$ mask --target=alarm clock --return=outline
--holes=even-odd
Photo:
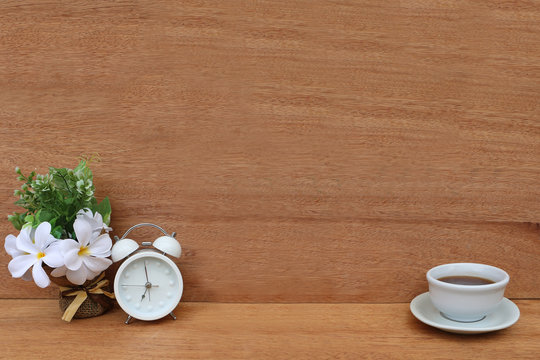
[[[119,240],[117,236],[111,251],[111,256],[114,263],[124,259],[115,276],[114,285],[115,296],[119,305],[128,315],[125,324],[129,324],[132,318],[147,321],[156,320],[169,315],[176,320],[173,311],[179,303],[183,292],[183,280],[179,268],[168,256],[179,258],[181,254],[181,246],[175,238],[176,233],[169,234],[159,226],[149,223],[143,223],[132,226]],[[125,237],[133,230],[145,226],[150,226],[158,229],[164,234],[152,242],[146,241],[141,243],[142,249],[136,241]]]

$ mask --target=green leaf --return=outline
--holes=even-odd
[[[58,168],[50,167],[47,175],[36,175],[35,171],[25,178],[26,182],[16,194],[21,197],[15,204],[25,209],[23,214],[14,214],[8,218],[15,228],[19,229],[26,225],[35,226],[47,220],[55,230],[55,237],[64,238],[73,232],[73,224],[77,211],[83,208],[90,208],[100,212],[106,223],[110,222],[110,206],[108,199],[98,206],[94,194],[95,189],[92,179],[92,172],[88,166],[92,158],[84,158],[74,170],[66,168]],[[21,171],[18,176],[24,176]]]
[[[22,199],[20,199],[16,201],[15,200],[14,204],[22,206],[26,204],[26,201]]]
[[[55,238],[60,239],[61,239],[62,235],[62,227],[60,226],[55,226],[51,231],[51,233]]]
[[[44,209],[40,209],[36,215],[37,220],[38,218],[39,223],[44,222],[49,222],[50,224],[51,220],[56,216],[53,213],[48,210]],[[39,213],[39,218],[38,216]]]
[[[98,212],[102,215],[103,221],[107,226],[110,224],[111,208],[110,202],[108,198],[109,197],[105,197],[99,204],[92,209],[94,212]]]
[[[30,215],[28,215],[24,218],[24,222],[27,223],[32,223],[33,225],[34,221],[34,215],[28,214]]]
[[[34,218],[36,223],[36,225],[41,223],[42,221],[40,219],[41,211],[42,211],[41,209],[39,210],[34,214]]]
[[[97,207],[97,203],[98,205],[97,199],[96,201],[95,197],[92,197],[89,202],[89,206],[86,207],[90,208],[93,212],[97,211],[95,210]]]
[[[54,228],[56,224],[57,218],[53,218],[47,221],[50,223],[50,224],[52,228]]]
[[[53,175],[52,182],[55,187],[59,189],[65,189],[68,185],[65,179],[65,177],[66,173],[60,170],[66,170],[64,169],[57,169],[56,171],[52,170],[55,168],[50,168],[50,173]]]
[[[17,230],[21,230],[21,229],[24,224],[24,220],[23,222],[24,216],[25,214],[14,213],[13,215],[9,215],[8,217],[8,221],[10,221],[15,228]]]

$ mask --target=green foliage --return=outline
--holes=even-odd
[[[46,221],[50,223],[52,228],[52,235],[57,238],[74,238],[73,223],[79,210],[87,208],[102,215],[104,223],[109,225],[111,212],[110,202],[106,197],[99,205],[94,196],[93,174],[88,166],[92,159],[82,159],[75,169],[49,167],[49,174],[43,175],[36,174],[34,170],[26,177],[17,166],[16,171],[18,175],[17,179],[24,182],[20,189],[14,191],[14,195],[20,198],[14,203],[26,210],[21,213],[9,214],[8,219],[18,231],[25,225],[30,224],[35,227]]]
[[[103,221],[107,226],[110,224],[111,206],[108,197],[106,197],[98,204],[91,208],[92,212],[98,212],[102,215]]]

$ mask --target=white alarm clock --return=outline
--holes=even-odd
[[[183,292],[183,279],[177,266],[167,255],[179,258],[181,254],[181,246],[175,238],[175,232],[170,235],[157,225],[148,223],[143,223],[131,227],[119,240],[116,236],[116,242],[112,248],[112,260],[116,262],[126,258],[119,268],[115,276],[114,287],[115,296],[119,305],[128,315],[126,325],[133,318],[147,321],[159,319],[169,315],[176,320],[173,311],[179,303]],[[132,230],[143,226],[150,226],[159,229],[164,235],[151,242],[141,242],[146,248],[139,249],[139,244],[133,240],[126,237]]]

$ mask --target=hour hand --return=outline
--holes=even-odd
[[[148,290],[148,288],[146,288],[144,293],[143,294],[141,298],[141,303],[145,297]]]

